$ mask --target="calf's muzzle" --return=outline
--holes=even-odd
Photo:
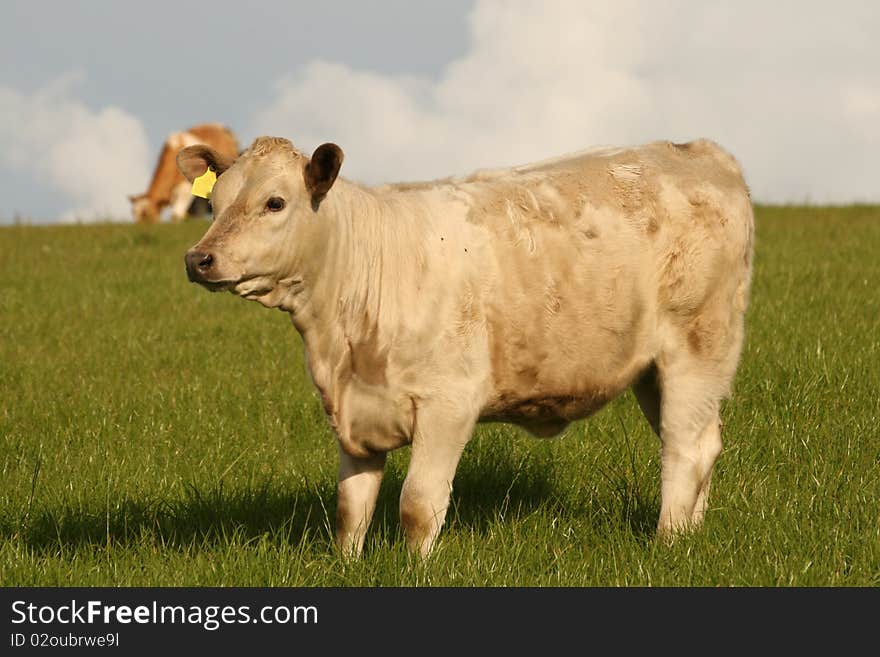
[[[214,258],[212,254],[207,252],[195,250],[194,249],[187,252],[185,256],[185,260],[187,275],[191,282],[201,283],[208,282],[208,277],[214,264]]]

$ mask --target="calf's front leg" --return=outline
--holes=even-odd
[[[339,454],[339,463],[336,518],[337,530],[336,536],[337,546],[345,557],[359,557],[362,551],[366,532],[374,511],[386,460],[386,453],[379,453],[365,457],[354,457],[346,453],[340,445]]]
[[[173,221],[178,222],[183,220],[186,216],[193,199],[191,191],[191,185],[187,182],[183,182],[173,188],[170,195],[171,216]]]
[[[430,553],[445,519],[457,464],[474,428],[476,417],[463,417],[442,406],[417,409],[417,428],[413,441],[409,469],[402,488],[400,503],[400,514],[409,550],[425,558]]]

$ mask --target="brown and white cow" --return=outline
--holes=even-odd
[[[225,290],[288,313],[304,341],[308,367],[339,442],[337,542],[346,554],[359,554],[371,519],[387,452],[411,444],[411,460],[400,498],[400,515],[410,548],[424,555],[430,551],[445,518],[457,463],[477,421],[510,421],[541,437],[554,435],[631,387],[661,444],[661,505],[658,530],[662,535],[700,524],[705,513],[713,466],[722,446],[718,402],[728,394],[741,352],[752,265],[753,215],[748,190],[735,159],[710,140],[597,150],[549,161],[456,179],[368,188],[337,177],[344,155],[338,146],[324,143],[309,159],[284,139],[261,137],[236,160],[199,145],[184,149],[177,158],[180,169],[190,181],[212,166],[220,175],[213,193],[215,222],[185,257],[188,277],[211,290]]]
[[[148,190],[142,194],[129,196],[132,206],[133,219],[137,222],[157,222],[164,207],[170,205],[172,220],[179,221],[185,217],[194,199],[191,193],[191,186],[181,174],[176,165],[176,157],[180,150],[186,147],[199,144],[206,145],[225,156],[235,158],[240,151],[237,139],[229,129],[218,123],[198,124],[186,131],[171,133],[163,144]]]

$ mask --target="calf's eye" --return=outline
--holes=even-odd
[[[271,197],[266,204],[266,209],[272,212],[277,212],[281,210],[285,207],[285,202],[283,198],[277,197]]]

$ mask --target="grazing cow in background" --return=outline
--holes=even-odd
[[[176,165],[176,154],[184,147],[199,144],[208,146],[227,157],[236,157],[240,151],[236,137],[228,128],[216,123],[196,125],[186,131],[172,133],[166,140],[160,153],[148,190],[143,194],[129,196],[132,206],[133,217],[136,222],[158,222],[164,206],[170,205],[172,220],[179,221],[186,216],[194,200],[191,191],[191,186],[180,173]]]
[[[714,464],[722,448],[719,403],[728,393],[740,356],[751,277],[754,223],[749,193],[735,158],[708,140],[590,151],[540,163],[433,182],[368,188],[336,177],[344,155],[336,144],[322,144],[309,159],[284,139],[262,137],[236,160],[203,146],[186,147],[178,156],[179,168],[190,181],[212,167],[219,175],[213,194],[215,222],[184,258],[189,279],[211,290],[225,290],[288,313],[303,338],[308,367],[339,442],[337,542],[345,554],[359,554],[372,515],[388,450],[411,444],[411,458],[400,498],[400,516],[410,549],[426,556],[444,522],[457,463],[477,421],[512,421],[538,436],[553,436],[631,387],[661,445],[661,502],[658,531],[663,536],[702,523]]]

